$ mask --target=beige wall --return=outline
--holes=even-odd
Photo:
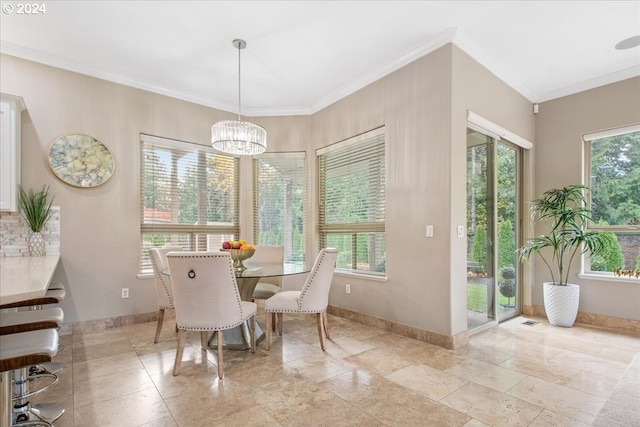
[[[456,225],[466,225],[466,143],[467,109],[471,110],[533,141],[534,135],[534,118],[531,104],[453,45],[448,45],[314,115],[312,138],[315,148],[355,135],[381,125],[386,125],[387,149],[386,225],[387,239],[386,265],[388,281],[383,283],[337,275],[334,279],[330,300],[332,305],[448,336],[454,336],[467,331],[466,283],[466,239],[456,237]],[[425,238],[426,224],[434,225],[434,238]],[[345,283],[351,284],[351,295],[344,294]]]
[[[551,188],[584,182],[582,168],[583,148],[582,135],[589,133],[627,125],[640,123],[640,77],[639,77],[547,102],[541,104],[536,120],[535,187],[536,196]],[[609,281],[591,280],[576,277],[580,268],[577,264],[568,282],[580,284],[580,302],[579,311],[584,313],[640,320],[640,286],[636,283],[625,283]],[[534,270],[533,289],[533,305],[542,306],[542,282],[551,279],[542,262],[537,262]]]
[[[529,102],[451,44],[447,45],[311,116],[251,118],[268,129],[270,151],[307,151],[308,178],[307,257],[313,258],[318,245],[316,214],[316,149],[382,125],[387,129],[387,282],[336,275],[330,297],[331,305],[447,336],[455,336],[466,333],[466,240],[455,236],[456,225],[466,223],[466,110],[475,112],[528,139],[534,140],[534,119]],[[56,278],[67,282],[69,293],[63,305],[66,321],[101,319],[155,311],[156,303],[152,279],[137,279],[139,242],[139,132],[208,145],[211,123],[235,115],[228,113],[3,55],[0,62],[1,91],[22,96],[28,109],[23,119],[22,183],[27,187],[50,184],[61,207],[62,261]],[[95,189],[77,189],[61,183],[49,171],[46,154],[53,138],[71,132],[90,134],[105,143],[116,156],[116,173],[108,183]],[[241,159],[241,237],[251,239],[251,159]],[[424,238],[426,224],[434,224],[434,238]],[[130,299],[120,299],[120,288],[130,287]],[[552,154],[541,149],[536,161]],[[351,295],[345,295],[344,284],[351,283]],[[525,302],[532,297],[525,291]]]
[[[140,234],[139,191],[140,133],[144,133],[209,145],[211,124],[219,120],[235,118],[234,114],[221,111],[3,55],[0,59],[1,92],[23,96],[27,109],[23,115],[22,152],[22,184],[26,187],[38,187],[44,184],[50,185],[55,197],[55,204],[61,206],[61,263],[54,279],[67,282],[68,294],[63,304],[65,323],[82,320],[104,319],[132,314],[154,312],[157,308],[153,279],[138,279]],[[116,160],[116,169],[112,178],[104,185],[93,189],[71,187],[56,179],[48,167],[47,154],[51,143],[56,137],[68,133],[84,133],[96,137],[112,151]],[[268,118],[259,122],[269,128],[269,138],[272,145],[290,151],[304,150],[308,139],[309,117]],[[241,197],[244,206],[251,206],[251,161],[242,158]],[[246,208],[242,213],[242,238],[251,239],[251,210]],[[130,288],[130,299],[120,299],[121,288]]]
[[[451,192],[452,196],[452,224],[466,224],[466,179],[466,136],[467,112],[471,111],[530,141],[535,141],[535,120],[532,103],[498,79],[491,73],[459,49],[454,48],[453,64],[454,80],[452,91],[453,102],[452,117],[452,145],[454,149],[450,160],[452,165],[453,177]],[[466,327],[467,314],[466,309],[467,278],[466,271],[466,240],[456,238],[452,229],[452,239],[456,248],[452,253],[452,304],[457,307],[465,307],[464,312],[457,311],[458,317],[453,319],[459,327]],[[529,195],[531,183],[530,151],[523,150],[523,193]],[[530,298],[528,283],[525,279],[521,295],[525,304]]]

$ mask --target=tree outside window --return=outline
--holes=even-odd
[[[640,270],[640,125],[628,127],[585,136],[587,159],[589,163],[587,181],[587,185],[591,188],[590,199],[593,220],[589,227],[607,232],[608,242],[603,253],[586,261],[585,271],[614,272]]]

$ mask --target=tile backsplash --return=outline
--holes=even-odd
[[[0,211],[0,257],[19,256],[29,256],[28,245],[28,239],[31,231],[20,213]],[[45,241],[45,249],[47,255],[51,255],[60,254],[60,206],[52,207],[54,213],[42,231]]]

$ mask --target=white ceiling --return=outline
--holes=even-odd
[[[46,13],[20,15],[18,8],[26,2],[3,2],[0,17],[0,52],[236,113],[238,109],[238,51],[231,45],[234,38],[246,39],[247,48],[242,51],[242,115],[283,115],[310,114],[324,107],[449,42],[453,42],[532,102],[540,102],[640,75],[640,47],[624,50],[613,49],[622,40],[640,34],[640,1],[126,1],[48,1],[28,2],[46,5]]]

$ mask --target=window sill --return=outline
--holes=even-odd
[[[631,283],[635,283],[640,284],[640,279],[636,278],[628,277],[623,277],[610,275],[587,273],[583,273],[578,275],[579,278],[584,279],[601,281],[616,282]]]
[[[356,273],[349,271],[336,269],[334,272],[334,275],[339,276],[349,277],[367,280],[379,282],[387,282],[388,279],[387,276],[370,275],[368,274]]]

